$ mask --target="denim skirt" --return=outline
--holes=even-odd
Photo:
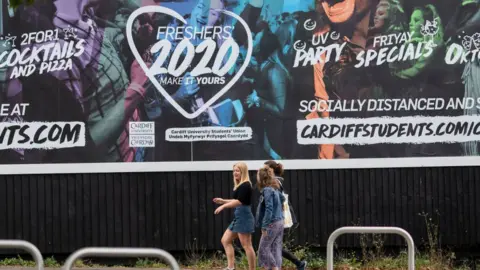
[[[234,211],[234,218],[228,228],[229,229],[233,232],[238,233],[254,233],[255,230],[254,226],[254,222],[255,224],[253,213],[252,214],[251,206],[242,205],[237,207],[236,207]]]

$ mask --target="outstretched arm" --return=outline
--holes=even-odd
[[[238,200],[227,200],[229,201],[222,206],[225,208],[234,208],[239,206],[243,204]]]
[[[238,200],[229,200],[229,201],[217,208],[214,213],[217,214],[218,214],[224,210],[225,209],[230,208],[234,208],[239,206],[243,204]]]

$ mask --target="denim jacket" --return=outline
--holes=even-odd
[[[265,230],[269,225],[277,221],[284,219],[282,206],[285,198],[281,192],[271,187],[267,187],[262,190],[261,195],[259,199],[259,203],[257,207],[256,216],[256,227],[260,227]]]

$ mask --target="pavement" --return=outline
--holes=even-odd
[[[82,268],[71,268],[74,270],[170,270],[172,269],[166,268],[96,268],[84,267]],[[9,266],[11,267],[0,266],[0,270],[36,270],[36,268],[24,267],[15,267]],[[45,268],[45,270],[61,270],[61,268]],[[192,269],[186,268],[182,268],[182,270],[194,270]]]
[[[91,267],[93,268],[88,267],[85,267],[81,268],[71,268],[74,270],[172,270],[168,268],[97,268]],[[8,267],[4,266],[0,266],[0,270],[36,270],[36,268],[26,267],[11,267],[13,266]],[[61,270],[61,268],[45,268],[45,270]],[[194,269],[188,268],[182,268],[182,270],[192,270]]]

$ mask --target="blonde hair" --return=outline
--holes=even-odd
[[[249,182],[251,185],[251,183],[248,172],[248,168],[245,162],[239,162],[235,164],[234,165],[233,167],[234,171],[236,166],[240,171],[241,174],[239,183],[236,181],[235,176],[233,176],[234,190],[235,190],[242,184],[246,182]]]
[[[257,186],[259,190],[261,190],[266,187],[271,187],[276,189],[280,189],[280,186],[278,182],[275,178],[274,170],[267,165],[264,166],[258,170],[257,175]]]

